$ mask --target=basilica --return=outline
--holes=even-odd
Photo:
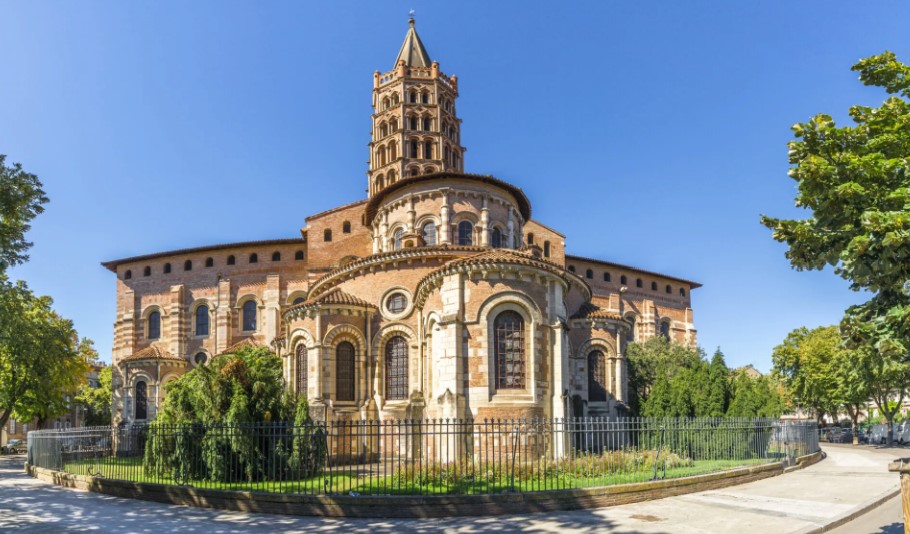
[[[287,386],[307,398],[313,418],[335,421],[442,418],[620,416],[627,413],[627,366],[623,354],[628,343],[658,336],[692,346],[696,340],[690,297],[696,282],[608,261],[566,254],[564,234],[532,218],[532,203],[519,186],[486,174],[464,173],[458,77],[445,74],[424,48],[412,20],[391,70],[373,73],[373,108],[366,199],[308,216],[298,238],[222,244],[142,255],[102,263],[117,276],[113,356],[114,423],[152,421],[166,394],[165,383],[244,346],[270,347],[282,360]]]

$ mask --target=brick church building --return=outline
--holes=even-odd
[[[412,21],[391,71],[374,73],[372,126],[366,199],[308,216],[298,238],[224,244],[143,255],[102,263],[117,276],[113,355],[114,423],[151,421],[165,398],[165,383],[245,345],[269,347],[282,358],[287,386],[308,397],[313,417],[330,420],[425,418],[614,416],[626,413],[627,365],[622,353],[629,342],[662,335],[678,343],[696,343],[690,296],[697,283],[612,262],[566,254],[564,234],[532,218],[531,203],[520,187],[489,175],[465,173],[460,119],[457,114],[458,82],[429,57]]]

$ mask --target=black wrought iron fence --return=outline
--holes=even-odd
[[[797,457],[818,451],[818,431],[814,422],[783,422],[773,419],[721,419],[577,418],[551,419],[332,421],[293,425],[281,423],[150,425],[35,431],[29,433],[28,460],[33,466],[106,478],[217,489],[312,494],[388,495],[487,494],[583,488],[682,477],[778,461],[791,462]]]

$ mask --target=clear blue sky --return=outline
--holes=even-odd
[[[885,95],[860,85],[850,67],[857,59],[889,49],[908,61],[910,5],[905,2],[527,2],[433,2],[415,1],[236,2],[0,2],[4,30],[0,31],[0,151],[40,176],[52,201],[28,237],[35,242],[30,263],[12,271],[37,291],[54,297],[58,309],[110,359],[116,280],[99,262],[133,255],[217,243],[296,236],[307,215],[364,197],[373,70],[390,70],[406,30],[408,9],[415,8],[418,30],[431,55],[446,73],[458,75],[466,171],[492,174],[523,187],[533,203],[535,218],[566,233],[568,251],[698,280],[705,285],[692,294],[700,343],[710,352],[721,345],[731,366],[751,363],[768,371],[771,351],[792,328],[836,323],[845,307],[862,299],[830,272],[794,273],[758,215],[803,216],[793,205],[794,184],[786,175],[789,125],[823,111],[843,122],[852,103],[880,104]]]

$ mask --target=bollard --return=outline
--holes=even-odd
[[[910,458],[901,458],[890,463],[888,467],[889,471],[900,473],[901,497],[904,522],[904,528],[905,534],[910,534]]]

